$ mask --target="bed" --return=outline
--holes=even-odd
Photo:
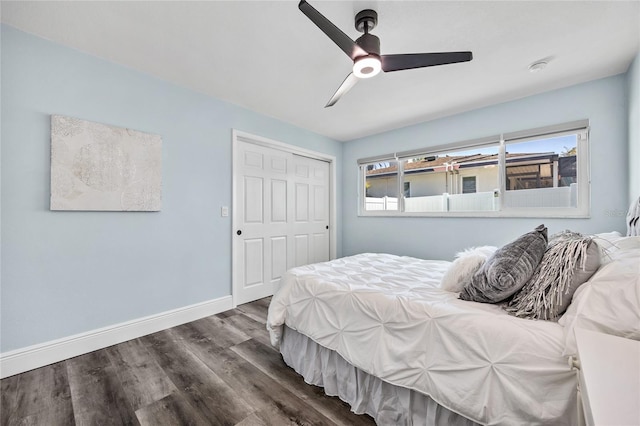
[[[459,294],[441,289],[440,282],[452,263],[379,253],[367,253],[291,269],[283,276],[280,288],[271,301],[267,322],[272,344],[279,348],[285,362],[303,376],[307,383],[324,387],[326,394],[337,396],[349,403],[354,412],[370,414],[380,425],[393,424],[501,425],[530,424],[574,425],[578,423],[577,379],[566,360],[571,351],[569,327],[616,328],[618,320],[610,315],[601,322],[614,322],[613,326],[592,321],[589,300],[572,304],[560,321],[534,321],[509,315],[500,305],[461,300]],[[620,259],[607,259],[606,280],[616,287],[621,263],[626,265],[626,282],[633,293],[620,296],[640,299],[640,242],[635,241]],[[640,339],[640,312],[633,306],[620,313],[629,327],[614,330],[615,334]],[[586,284],[577,289],[574,298],[594,298],[593,283],[598,281],[599,271]],[[603,300],[609,297],[600,291]]]

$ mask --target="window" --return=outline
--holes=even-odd
[[[409,182],[411,186],[411,192],[409,196],[405,194],[403,199],[404,211],[412,213],[490,210],[494,210],[493,192],[498,186],[498,180],[495,168],[498,164],[499,144],[495,143],[461,151],[457,150],[442,152],[437,155],[431,155],[408,158],[401,162],[403,166],[403,182]],[[476,179],[477,175],[483,175],[485,184],[479,191],[485,192],[477,196]]]
[[[503,203],[504,208],[521,208],[578,209],[578,197],[579,182],[586,188],[587,184],[587,178],[578,179],[578,150],[580,138],[586,138],[586,130],[565,133],[553,134],[519,140],[505,141],[505,154],[506,164],[505,187]],[[586,159],[586,154],[581,152],[587,148],[580,148],[581,157]]]
[[[506,134],[425,149],[359,160],[360,174],[364,187],[359,212],[365,215],[511,216],[548,217],[586,217],[589,209],[588,148],[588,121],[582,121]]]
[[[391,210],[398,211],[398,161],[384,161],[366,165],[365,192],[365,210],[370,211],[376,211],[380,210],[387,211]]]
[[[476,193],[476,176],[463,176],[462,179],[462,192],[463,194],[472,193]]]

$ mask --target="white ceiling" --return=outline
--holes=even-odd
[[[297,9],[297,1],[47,2],[1,2],[2,23],[135,69],[335,139],[343,141],[624,72],[640,48],[640,1],[331,1],[309,0],[312,5],[354,39],[361,35],[354,29],[354,14],[367,7],[377,10],[380,22],[372,33],[381,38],[381,54],[471,50],[475,59],[465,63],[382,74],[359,83],[332,108],[323,107],[352,68],[350,59]],[[541,58],[553,58],[547,68],[539,73],[530,73],[527,66]]]

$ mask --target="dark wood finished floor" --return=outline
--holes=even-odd
[[[309,385],[282,361],[280,354],[269,344],[269,337],[265,327],[269,298],[242,305],[235,309],[61,362],[4,379],[1,383],[0,419],[2,425],[218,425],[254,426],[261,425],[375,425],[370,416],[352,414],[348,405],[337,398],[325,396],[321,388]]]

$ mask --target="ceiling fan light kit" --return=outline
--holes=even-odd
[[[369,78],[374,76],[378,74],[381,70],[381,63],[379,58],[373,55],[370,55],[356,59],[353,68],[353,72],[356,77],[361,78]]]
[[[325,107],[329,107],[333,105],[361,79],[374,77],[381,71],[388,72],[419,68],[471,61],[473,56],[471,51],[380,55],[380,41],[378,37],[368,32],[377,26],[378,15],[374,10],[366,9],[359,12],[355,17],[355,28],[364,34],[354,41],[324,16],[304,0],[300,0],[298,8],[339,47],[347,54],[354,63],[352,72],[347,77],[329,101]]]

